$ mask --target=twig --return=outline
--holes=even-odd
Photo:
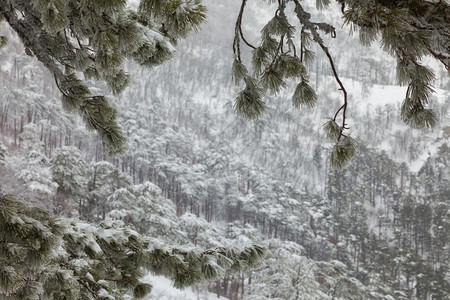
[[[242,0],[242,2],[236,23],[236,27],[238,28],[240,36],[246,45],[253,49],[256,49],[256,47],[249,43],[245,38],[243,34],[242,27],[242,22],[243,14],[246,2],[246,0]]]
[[[310,31],[313,37],[313,39],[321,48],[326,55],[329,61],[334,76],[336,81],[340,87],[339,90],[341,90],[344,96],[344,102],[342,106],[338,109],[333,119],[335,122],[338,115],[342,110],[342,124],[338,138],[338,143],[342,137],[346,135],[342,134],[344,130],[348,129],[346,122],[346,113],[348,102],[348,95],[346,90],[342,82],[339,77],[332,57],[329,52],[328,48],[324,45],[323,41],[318,32],[317,27],[317,23],[310,22],[310,14],[305,11],[301,5],[298,0],[293,0],[295,4],[295,11],[299,20],[303,25],[303,29],[306,29]],[[330,34],[334,38],[336,35],[333,29]]]
[[[430,48],[429,47],[427,48],[430,53],[443,64],[448,71],[450,71],[450,64],[445,62],[445,60],[450,60],[450,56],[440,53],[438,53],[434,51]]]

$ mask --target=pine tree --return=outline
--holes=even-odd
[[[21,169],[16,176],[27,188],[27,193],[31,198],[31,200],[37,200],[46,206],[50,206],[49,200],[54,196],[58,185],[53,180],[49,162],[49,159],[42,153],[38,151],[29,151],[25,160],[21,165]]]
[[[132,181],[130,177],[122,172],[109,162],[103,161],[95,163],[91,164],[88,174],[89,179],[87,184],[88,196],[87,202],[82,207],[82,212],[81,217],[90,221],[104,220],[107,212],[109,211],[107,200],[117,189],[130,187]]]
[[[4,165],[5,163],[5,158],[7,150],[6,146],[4,144],[0,142],[0,166]]]
[[[150,182],[144,182],[146,183],[118,189],[108,198],[107,203],[111,210],[107,215],[112,218],[122,220],[127,224],[133,225],[139,233],[143,233],[157,237],[165,237],[168,241],[175,236],[175,231],[178,230],[176,222],[177,217],[175,213],[175,208],[173,203],[169,200],[162,197],[160,188]]]
[[[46,211],[35,207],[29,207],[10,195],[1,195],[0,200],[0,285],[0,298],[13,299],[125,299],[127,294],[132,294],[136,300],[142,298],[151,291],[151,285],[144,283],[140,280],[147,272],[172,278],[176,287],[183,287],[222,276],[228,270],[239,271],[258,266],[265,252],[264,248],[258,245],[201,250],[193,246],[187,245],[180,246],[168,245],[159,240],[140,234],[125,225],[120,221],[107,220],[95,225],[61,217],[57,218]]]
[[[72,147],[63,147],[56,150],[51,160],[51,169],[53,177],[53,181],[58,184],[53,209],[56,214],[62,214],[68,216],[80,216],[82,212],[82,201],[87,195],[86,191],[87,187],[87,179],[86,175],[87,169],[87,164],[81,156],[81,152],[76,147],[70,146]]]
[[[301,255],[302,247],[296,243],[277,240],[271,238],[270,243],[269,253],[265,261],[264,266],[256,272],[252,272],[251,277],[252,284],[247,287],[243,299],[249,299],[253,300],[264,299],[331,299],[326,294],[320,290],[320,285],[316,275],[319,270],[317,264],[306,257]]]

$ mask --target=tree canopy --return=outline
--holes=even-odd
[[[117,112],[106,95],[120,93],[128,84],[130,75],[123,70],[124,59],[132,59],[141,65],[151,67],[162,63],[172,57],[178,40],[199,29],[206,16],[206,9],[200,0],[140,0],[139,4],[125,0],[106,1],[102,0],[45,0],[12,0],[0,2],[1,19],[5,19],[17,33],[24,44],[26,53],[36,56],[53,75],[62,96],[62,103],[65,108],[81,115],[87,127],[97,131],[103,143],[105,152],[110,155],[123,154],[127,149],[125,136],[116,120]],[[308,68],[315,56],[313,44],[326,54],[335,79],[343,95],[342,104],[324,125],[326,136],[336,142],[331,158],[332,167],[342,168],[354,154],[357,142],[348,134],[347,116],[348,96],[323,37],[327,35],[337,39],[335,27],[324,20],[312,20],[310,13],[305,10],[300,0],[265,0],[274,8],[274,17],[261,29],[261,38],[257,41],[246,40],[242,27],[247,0],[243,0],[235,25],[233,76],[237,84],[243,82],[245,86],[235,99],[235,110],[238,115],[251,119],[258,118],[265,110],[264,93],[277,93],[286,87],[286,80],[293,77],[298,83],[291,100],[294,107],[313,107],[317,100],[317,95],[308,82],[309,73]],[[378,39],[385,51],[397,58],[397,83],[408,86],[402,106],[402,117],[405,123],[418,128],[433,127],[437,120],[433,111],[427,107],[433,88],[434,73],[420,61],[424,56],[432,56],[448,69],[450,64],[450,5],[445,1],[427,1],[423,0],[401,1],[367,0],[362,1],[336,0],[341,7],[343,23],[349,25],[351,32],[358,32],[361,44],[371,44]],[[246,46],[251,50],[250,69],[241,54]],[[331,4],[331,0],[316,0],[317,9],[327,9]],[[110,91],[97,89],[92,80],[104,82]],[[5,44],[6,38],[2,37],[0,44]]]

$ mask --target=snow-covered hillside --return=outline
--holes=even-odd
[[[346,169],[339,171],[332,169],[329,162],[332,143],[325,138],[323,125],[342,104],[342,94],[332,74],[326,57],[316,48],[316,61],[311,64],[309,80],[317,92],[318,100],[316,107],[295,109],[290,100],[297,82],[291,81],[279,94],[266,94],[267,112],[259,118],[250,122],[235,115],[234,101],[240,88],[231,81],[233,27],[240,3],[233,1],[205,0],[209,9],[208,20],[200,32],[178,43],[176,57],[162,65],[148,70],[128,61],[125,67],[132,77],[130,86],[119,96],[108,95],[118,110],[118,120],[127,136],[129,151],[121,157],[107,157],[97,135],[86,130],[80,118],[63,110],[53,78],[37,60],[24,54],[19,40],[10,29],[3,29],[10,37],[9,45],[0,50],[0,170],[0,194],[12,193],[29,203],[46,208],[56,214],[94,223],[111,219],[124,221],[138,232],[164,243],[207,249],[261,243],[269,250],[265,260],[258,268],[223,274],[222,278],[182,290],[174,289],[170,279],[149,275],[143,278],[154,286],[148,299],[226,299],[447,299],[450,294],[450,203],[450,80],[447,73],[436,68],[435,92],[429,105],[437,112],[438,124],[434,129],[419,130],[408,127],[401,121],[400,108],[407,89],[396,85],[395,61],[375,44],[367,48],[360,45],[356,37],[347,37],[348,27],[341,28],[338,7],[321,12],[314,10],[315,1],[304,1],[317,19],[325,17],[336,26],[339,39],[326,38],[343,83],[349,94],[348,115],[349,134],[359,142],[356,154]],[[255,40],[272,12],[266,1],[250,1],[244,16],[244,30],[249,40]],[[249,60],[249,52],[242,56]]]

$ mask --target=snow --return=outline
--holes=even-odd
[[[12,62],[3,62],[0,68],[1,71],[7,72],[11,72],[11,71],[13,67],[13,66]]]
[[[65,257],[69,255],[65,249],[62,245],[58,245],[58,247],[54,247],[56,248],[52,249],[53,255],[57,258]]]
[[[86,260],[82,259],[73,259],[70,261],[70,265],[77,271],[80,271],[89,267],[89,263]]]
[[[128,0],[127,3],[128,7],[135,8],[135,9],[138,8],[140,1],[138,0]]]
[[[23,224],[25,223],[21,217],[17,216],[11,216],[8,221],[9,221],[10,224]]]
[[[392,85],[386,86],[360,82],[347,78],[340,77],[349,93],[349,104],[350,118],[356,111],[364,116],[365,112],[372,118],[376,113],[377,109],[389,107],[395,109],[402,103],[407,88]],[[314,207],[315,202],[300,201],[293,199],[284,200],[284,196],[276,195],[276,199],[284,205],[269,203],[270,198],[270,187],[265,191],[257,194],[266,196],[269,200],[255,204],[261,198],[256,198],[256,186],[252,186],[248,195],[239,198],[245,206],[254,207],[261,213],[267,214],[275,219],[282,215],[283,221],[289,224],[301,223],[309,215],[318,222],[329,214],[321,207]],[[228,82],[218,88],[214,81],[211,86],[190,91],[187,87],[185,93],[181,98],[185,97],[196,105],[187,102],[184,106],[198,114],[198,119],[203,120],[206,115],[213,119],[224,120],[220,115],[232,110],[231,104],[235,93],[234,88],[230,88]],[[214,162],[220,163],[220,153],[218,151],[218,158],[211,159],[211,165],[203,161],[196,164],[193,157],[190,163],[185,165],[173,163],[169,159],[157,162],[157,167],[161,168],[159,177],[170,178],[165,172],[177,174],[177,179],[184,193],[195,196],[202,195],[197,190],[206,191],[209,185],[208,181],[202,181],[203,178],[208,176],[209,166],[216,167]],[[148,275],[144,279],[153,285],[153,292],[145,299],[203,299],[207,300],[218,298],[215,294],[206,292],[205,286],[196,287],[179,290],[172,287],[172,282],[164,277]],[[254,148],[251,148],[253,141],[247,141],[245,145],[242,139],[237,138],[229,142],[232,145],[223,152],[232,155],[243,153],[236,158],[230,159],[230,164],[242,164],[242,171],[237,171],[231,175],[225,172],[223,176],[229,176],[236,179],[236,185],[239,184],[242,173],[251,172],[253,176],[261,176],[259,170],[250,168],[254,162],[251,158]],[[127,126],[134,132],[132,140],[142,142],[141,146],[150,145],[156,149],[156,144],[163,148],[166,141],[185,143],[185,138],[181,139],[185,133],[183,127],[166,127],[161,136],[154,139],[154,146],[151,139],[140,139],[145,129],[135,129],[146,123],[129,120]],[[80,241],[89,245],[96,252],[100,254],[101,250],[93,237],[108,241],[124,238],[129,235],[121,235],[117,229],[112,228],[93,231],[93,227],[86,225],[76,226],[77,232],[71,231],[72,235],[81,234]],[[289,132],[292,128],[282,125],[280,129],[267,121],[265,117],[260,120],[270,124],[264,128],[266,135],[264,144],[261,145],[269,155],[282,147],[279,142],[289,140]],[[420,141],[427,146],[421,146],[417,155],[409,164],[412,171],[417,172],[428,158],[436,153],[442,142],[431,142],[438,137],[427,132],[427,136],[430,140]],[[378,231],[379,217],[383,214],[385,206],[385,199],[375,196],[375,207],[366,202],[356,202],[355,205],[363,206],[368,214],[367,222],[372,232]],[[321,94],[333,94],[333,105],[342,101],[342,93],[338,91],[333,77],[329,76],[320,80],[326,81],[326,85],[320,84]],[[229,121],[219,125],[205,122],[208,133],[220,139],[224,136],[223,132],[235,121]],[[147,184],[135,186],[136,193],[141,193],[141,188],[150,190],[135,198],[144,203],[144,199],[152,193],[161,194],[161,190],[152,184]],[[208,227],[198,217],[186,214],[182,220],[192,228]],[[262,9],[260,3],[250,6],[262,24],[273,15],[267,14],[268,10]],[[323,123],[322,112],[318,111],[309,111],[308,116],[315,122],[314,129],[319,128],[314,134],[320,135],[319,130]],[[195,137],[190,141],[196,152],[201,153],[209,146],[208,140]],[[383,140],[379,143],[373,143],[380,150],[386,150],[389,155],[395,146],[388,136],[383,136]],[[176,51],[171,45],[166,43],[161,35],[155,31],[147,31],[147,38],[156,43],[163,43],[168,46],[170,51]],[[250,228],[247,232],[231,228],[231,233],[238,236],[235,241],[245,243],[252,240],[244,234],[253,235]],[[218,233],[213,228],[218,224],[210,224],[206,233],[198,233],[200,242],[207,234],[210,240],[215,239],[219,241]],[[51,186],[45,185],[39,181],[30,181],[29,189],[36,191],[51,192]],[[163,241],[154,240],[149,246],[148,250],[158,249],[171,250]],[[170,222],[155,214],[147,218],[151,221],[158,222],[168,228],[170,227]],[[192,51],[191,56],[198,59],[209,56],[214,52],[205,48],[204,52]],[[437,90],[433,98],[442,103],[448,96],[449,91]],[[42,172],[43,168],[38,165],[39,173],[24,173],[29,180],[34,179],[31,175],[38,174],[34,177],[42,179],[49,177]],[[285,215],[289,211],[284,207],[285,203],[293,210],[299,206],[299,210],[306,208],[304,214],[292,215]],[[390,135],[397,130],[405,131],[407,127],[395,123],[392,128],[388,128]],[[310,146],[299,147],[299,152],[308,156],[312,151]],[[302,166],[301,170],[305,183],[309,178],[311,172]],[[70,262],[80,268],[89,264],[84,260],[75,260]],[[305,232],[310,234],[307,222],[297,227],[300,232]],[[138,165],[147,164],[153,164],[153,162],[144,158],[137,158]],[[112,164],[105,162],[96,163],[97,167],[113,168]],[[357,119],[350,120],[353,135],[358,125]],[[301,143],[319,143],[317,139],[307,140],[300,136]],[[158,87],[158,94],[164,102],[166,96],[162,91],[164,86]],[[7,62],[1,67],[3,71],[11,68],[11,64]],[[319,234],[315,239],[318,243],[327,240]],[[392,159],[407,160],[406,155],[400,158],[401,153]],[[128,3],[136,8],[138,0],[133,0]],[[116,210],[111,216],[120,217],[120,210]],[[41,122],[41,126],[49,126],[49,120]],[[59,247],[56,251],[61,255],[67,255]],[[350,240],[357,242],[357,236],[350,235]],[[345,269],[345,265],[335,262],[336,266]],[[287,156],[283,166],[288,165],[290,157]],[[325,183],[317,186],[317,191],[325,187]],[[243,27],[247,31],[252,31],[254,27]],[[345,242],[338,242],[341,247],[346,247]],[[108,296],[105,290],[100,290],[99,293]],[[415,136],[421,135],[421,131],[414,131]],[[257,178],[256,183],[263,183],[263,179]],[[301,188],[301,184],[292,184],[296,188]],[[176,126],[168,122],[163,126]],[[381,130],[377,135],[384,135],[384,130]],[[298,259],[299,255],[292,255],[291,258]],[[185,90],[184,82],[179,89]],[[122,211],[124,217],[129,211]],[[384,299],[394,299],[388,295]],[[193,250],[186,247],[186,252]],[[275,169],[268,168],[270,173]],[[177,86],[177,82],[170,85]],[[208,241],[215,244],[217,241]],[[88,272],[87,276],[93,279]],[[222,227],[227,228],[223,222]],[[211,81],[218,80],[214,77]],[[188,142],[190,137],[185,137]],[[269,128],[270,125],[277,128]],[[105,194],[109,192],[101,190]],[[128,231],[134,235],[134,231]],[[298,245],[298,249],[304,248]],[[412,140],[407,143],[416,142]],[[244,180],[248,177],[242,176]],[[116,193],[121,192],[120,188]],[[174,77],[170,77],[171,82]]]
[[[117,240],[118,238],[122,236],[122,231],[117,229],[111,228],[112,229],[108,229],[100,231],[98,233],[99,238],[104,240],[108,242]]]
[[[143,282],[150,283],[153,287],[151,294],[143,299],[146,300],[154,299],[163,300],[209,300],[218,299],[217,295],[212,293],[206,292],[204,287],[192,287],[181,290],[177,289],[172,286],[171,280],[161,276],[155,276],[150,274],[144,277]],[[221,295],[220,299],[229,299],[222,296]]]
[[[92,282],[95,282],[94,278],[88,271],[85,276],[86,279]]]
[[[164,39],[164,38],[160,33],[153,30],[146,29],[144,33],[145,35],[149,41],[154,43],[155,44],[160,44],[161,46],[165,46],[169,52],[176,52],[176,48],[170,43]]]
[[[92,238],[91,238],[86,242],[86,246],[90,248],[93,251],[98,254],[100,254],[102,253],[102,249],[101,248],[96,241]]]
[[[101,299],[109,299],[114,300],[115,298],[110,295],[109,294],[105,289],[101,288],[97,293],[100,298],[101,296]]]
[[[402,104],[406,91],[406,86],[388,85],[380,85],[374,84],[369,86],[368,92],[364,90],[364,83],[347,78],[341,78],[348,92],[350,116],[355,112],[359,112],[362,116],[368,112],[372,114],[379,109],[385,110],[394,108],[397,109]],[[391,154],[390,157],[400,162],[407,162],[408,166],[413,173],[419,171],[423,164],[429,157],[437,153],[437,149],[442,145],[443,141],[439,141],[439,137],[443,134],[437,129],[435,134],[427,133],[431,140],[427,142],[426,146],[422,151],[417,158],[411,161],[407,161],[407,155],[398,156],[392,155],[393,151],[391,141],[388,137],[382,140],[382,142],[375,145],[371,145],[379,150],[383,150]],[[436,101],[441,104],[446,102],[449,96],[449,91],[441,89],[435,89],[431,97],[432,101]],[[410,129],[407,125],[399,123],[394,123],[388,131],[392,133]],[[354,126],[350,120],[350,127],[355,130],[357,126],[362,126],[362,124],[355,124]],[[420,130],[414,130],[414,132],[420,134]],[[334,80],[331,77],[327,80]]]
[[[351,103],[349,105],[361,107],[370,107],[371,105],[378,106],[382,106],[391,104],[400,104],[404,100],[406,93],[407,86],[389,85],[382,85],[374,84],[369,86],[368,93],[365,89],[363,83],[346,78],[342,78],[343,83],[349,94],[349,99],[351,99]],[[431,96],[441,103],[442,103],[448,95],[448,91],[440,89],[435,89],[435,93]],[[332,80],[331,76],[329,79]]]
[[[72,275],[71,271],[65,270],[58,270],[57,273],[60,274],[60,275],[63,279],[67,281],[68,280],[72,277]]]

